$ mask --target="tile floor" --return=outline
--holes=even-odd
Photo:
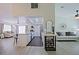
[[[3,39],[1,40],[0,38],[0,55],[79,55],[79,42],[57,42],[57,50],[55,51],[45,51],[43,47],[30,46],[24,47],[17,47],[14,45],[14,41],[13,38],[8,38],[10,39]]]

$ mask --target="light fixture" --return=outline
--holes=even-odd
[[[76,10],[77,15],[76,13],[75,18],[75,19],[79,20],[79,16],[78,12],[79,10]]]

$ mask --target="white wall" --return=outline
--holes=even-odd
[[[0,3],[0,29],[0,33],[2,33],[3,29],[3,24],[1,22],[4,20],[1,20],[1,18],[2,18],[6,17],[11,16],[11,7],[10,9],[11,5],[9,4],[4,3],[6,4],[2,3]]]
[[[4,3],[2,4],[0,4],[0,18],[8,17],[17,16],[40,16],[44,18],[44,23],[43,23],[45,26],[44,26],[46,29],[46,22],[49,20],[52,22],[53,22],[54,25],[55,16],[54,18],[55,15],[55,12],[54,3],[39,3],[39,5],[37,9],[31,9],[31,4],[29,3],[16,3],[10,4],[12,3],[8,4]]]
[[[59,4],[55,4],[55,31],[57,32],[61,32],[74,31],[76,27],[77,29],[79,26],[78,27],[79,24],[79,20],[78,22],[75,18],[76,10],[78,9],[79,11],[79,4],[75,4],[69,3],[71,4],[65,3],[61,4],[63,3],[57,3]],[[63,24],[66,24],[66,28],[65,29],[61,29],[61,25]]]
[[[34,9],[31,9],[31,4],[29,3],[22,3],[16,4],[17,3],[13,4],[12,5],[12,15],[15,16],[40,16],[44,17],[45,21],[48,20],[54,20],[54,4],[50,3],[40,3],[38,4],[38,8]]]
[[[11,13],[11,4],[4,3],[0,3],[0,18],[11,16],[12,16]]]
[[[29,3],[25,3],[19,4],[21,3],[17,4],[12,4],[12,15],[15,16],[40,16],[44,18],[44,23],[43,24],[45,25],[44,28],[46,28],[46,24],[46,23],[49,19],[54,25],[55,16],[54,18],[55,14],[54,11],[55,13],[54,3],[40,3],[38,4],[38,8],[34,9],[31,9],[31,4]]]

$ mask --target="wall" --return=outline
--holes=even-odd
[[[54,20],[54,4],[48,3],[39,3],[39,5],[37,9],[31,9],[31,4],[29,3],[25,4],[27,3],[23,4],[25,3],[21,4],[23,3],[19,4],[12,4],[12,15],[15,16],[40,16],[44,17],[45,20]]]
[[[4,3],[0,3],[0,18],[11,16],[12,16],[11,13],[11,4]]]
[[[1,23],[3,20],[1,18],[8,17],[8,16],[11,17],[12,16],[11,13],[11,4],[1,3],[0,3],[0,32],[1,34],[3,30],[3,26],[5,26]]]
[[[55,11],[54,4],[50,3],[39,3],[39,5],[38,9],[31,9],[31,4],[29,3],[17,3],[19,4],[15,3],[11,4],[12,3],[8,4],[3,4],[5,3],[1,4],[0,5],[0,18],[3,17],[1,18],[6,17],[19,16],[42,16],[44,19],[44,24],[46,29],[46,22],[49,20],[53,22],[54,25],[54,21],[55,17],[54,18],[55,14]]]
[[[75,19],[76,10],[78,9],[79,11],[79,4],[75,4],[69,3],[71,4],[66,3],[62,4],[63,3],[57,3],[59,4],[55,4],[55,31],[58,32],[63,32],[70,31],[74,31],[78,28],[79,28],[79,27],[78,24],[79,26],[79,21]],[[63,29],[60,27],[64,24],[66,24],[66,27]]]

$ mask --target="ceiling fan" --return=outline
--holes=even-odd
[[[76,19],[78,20],[79,19],[79,15],[78,12],[79,10],[77,10],[76,11],[77,15],[76,13],[75,18]]]

